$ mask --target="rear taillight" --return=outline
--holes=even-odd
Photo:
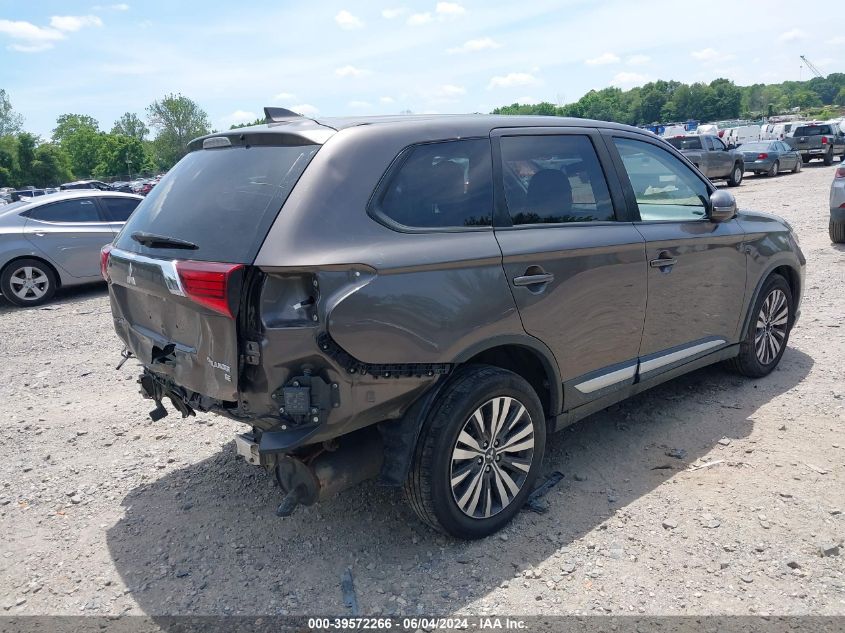
[[[764,160],[768,158],[768,154],[766,153],[759,153],[757,156],[757,160]]]
[[[107,244],[101,248],[101,258],[100,262],[101,266],[101,274],[104,280],[108,282],[110,278],[108,274],[108,266],[110,254],[112,248],[112,244]]]
[[[720,130],[718,133],[718,137],[721,138],[724,136],[724,130]]]
[[[835,178],[845,178],[845,166],[839,166],[836,170],[835,174]]]
[[[821,138],[821,143],[822,145],[826,145],[828,142],[828,141],[827,137],[823,136]]]
[[[195,302],[211,309],[230,318],[234,318],[229,301],[229,282],[235,272],[243,268],[243,264],[234,264],[193,261],[176,261],[175,266],[186,296]]]

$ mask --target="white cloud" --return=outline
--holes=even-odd
[[[427,24],[433,21],[432,13],[426,12],[424,13],[416,13],[409,16],[407,20],[407,24],[411,26],[419,26]]]
[[[620,58],[615,54],[611,52],[606,52],[597,57],[588,59],[585,60],[585,64],[593,66],[594,65],[600,65],[615,64],[620,62]]]
[[[359,77],[364,76],[370,74],[369,70],[362,69],[351,65],[347,65],[334,70],[336,76],[343,77]]]
[[[257,114],[251,111],[235,110],[234,112],[221,118],[220,122],[227,126],[238,124],[249,123],[259,118]]]
[[[511,73],[501,76],[493,76],[487,86],[488,89],[499,88],[505,88],[528,85],[532,85],[537,83],[537,78],[528,73]]]
[[[466,13],[466,9],[460,4],[453,2],[437,2],[435,11],[438,15],[451,17],[463,15]]]
[[[318,115],[319,111],[316,107],[310,104],[300,104],[296,105],[292,105],[289,109],[304,116],[309,117],[314,117]]]
[[[8,35],[14,41],[7,46],[11,50],[28,53],[43,51],[52,47],[55,41],[64,39],[64,34],[56,29],[41,27],[25,21],[13,21],[0,19],[0,34]]]
[[[728,61],[736,57],[732,54],[722,53],[712,48],[706,48],[701,50],[691,52],[692,57],[697,60],[708,63],[716,63]]]
[[[99,17],[92,15],[87,15],[83,16],[52,16],[50,22],[50,26],[60,31],[73,32],[77,31],[85,27],[100,27],[104,24]]]
[[[489,37],[485,37],[466,41],[461,46],[447,49],[447,52],[452,54],[474,52],[483,50],[500,48],[501,44]]]
[[[829,46],[839,46],[845,43],[845,36],[837,36],[825,41],[825,44]]]
[[[292,100],[296,99],[296,97],[293,93],[282,92],[272,96],[272,100],[276,102],[288,102]]]
[[[372,107],[372,106],[369,102],[360,100],[353,100],[348,103],[348,107],[355,109],[368,109]]]
[[[647,77],[641,74],[633,72],[620,72],[615,75],[611,81],[611,84],[615,86],[632,86],[644,84],[648,81]]]
[[[466,94],[466,89],[462,86],[451,84],[442,84],[428,93],[428,95],[433,101],[440,102],[449,102],[457,100],[457,98]]]
[[[625,63],[628,65],[642,65],[647,63],[652,60],[649,56],[641,54],[637,54],[631,56],[627,58]]]
[[[381,13],[382,17],[386,19],[391,20],[401,16],[408,12],[408,9],[404,7],[398,7],[396,8],[387,8],[382,10]]]
[[[383,104],[391,104],[395,102],[395,101],[392,97],[388,96],[383,96],[378,100]]]
[[[796,28],[783,33],[779,35],[779,40],[785,42],[789,42],[798,40],[806,38],[806,33],[802,30]]]
[[[334,18],[339,27],[346,30],[351,30],[361,28],[365,25],[362,20],[346,10],[341,10]]]

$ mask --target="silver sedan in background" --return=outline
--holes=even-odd
[[[59,287],[76,285],[100,281],[100,248],[111,242],[143,198],[139,195],[95,190],[74,190],[45,195],[0,206],[0,292],[11,303],[21,306],[36,306],[48,301]]]
[[[776,176],[779,172],[791,171],[796,174],[802,167],[802,161],[799,153],[782,141],[776,140],[765,141],[753,142],[743,144],[738,150],[743,153],[745,170],[769,176]]]

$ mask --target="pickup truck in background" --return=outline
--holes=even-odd
[[[834,157],[845,155],[845,136],[838,126],[830,123],[811,123],[798,126],[783,140],[791,147],[800,153],[805,164],[814,159],[822,159],[825,165],[832,165]]]
[[[689,134],[664,139],[683,154],[710,180],[726,179],[729,187],[738,186],[742,181],[744,170],[744,161],[743,154],[736,150],[728,148],[723,141],[716,136],[704,134]]]

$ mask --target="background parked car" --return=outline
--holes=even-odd
[[[840,165],[836,170],[830,193],[830,211],[829,232],[831,241],[838,243],[845,243],[845,165]]]
[[[58,287],[99,281],[100,248],[112,240],[142,199],[136,195],[94,190],[74,190],[19,201],[0,208],[0,291],[10,302],[22,306],[40,305],[50,299]]]
[[[797,172],[801,170],[802,161],[799,153],[782,141],[775,140],[745,143],[740,150],[743,154],[745,170],[760,174],[765,174],[769,176],[775,176],[782,171],[788,171]]]
[[[729,186],[737,186],[741,183],[744,171],[743,156],[740,152],[729,148],[716,136],[700,134],[692,134],[664,139],[683,154],[709,179],[726,179]]]
[[[761,129],[759,125],[747,125],[730,128],[721,139],[730,147],[738,147],[746,143],[756,141],[760,139],[760,133]]]
[[[87,189],[95,189],[105,191],[113,190],[110,185],[101,181],[95,180],[80,180],[60,185],[60,190]]]
[[[792,133],[783,140],[790,146],[800,152],[802,160],[806,163],[813,159],[822,159],[825,165],[831,165],[836,156],[843,157],[845,153],[845,135],[837,125],[829,123],[806,123],[793,129]]]

